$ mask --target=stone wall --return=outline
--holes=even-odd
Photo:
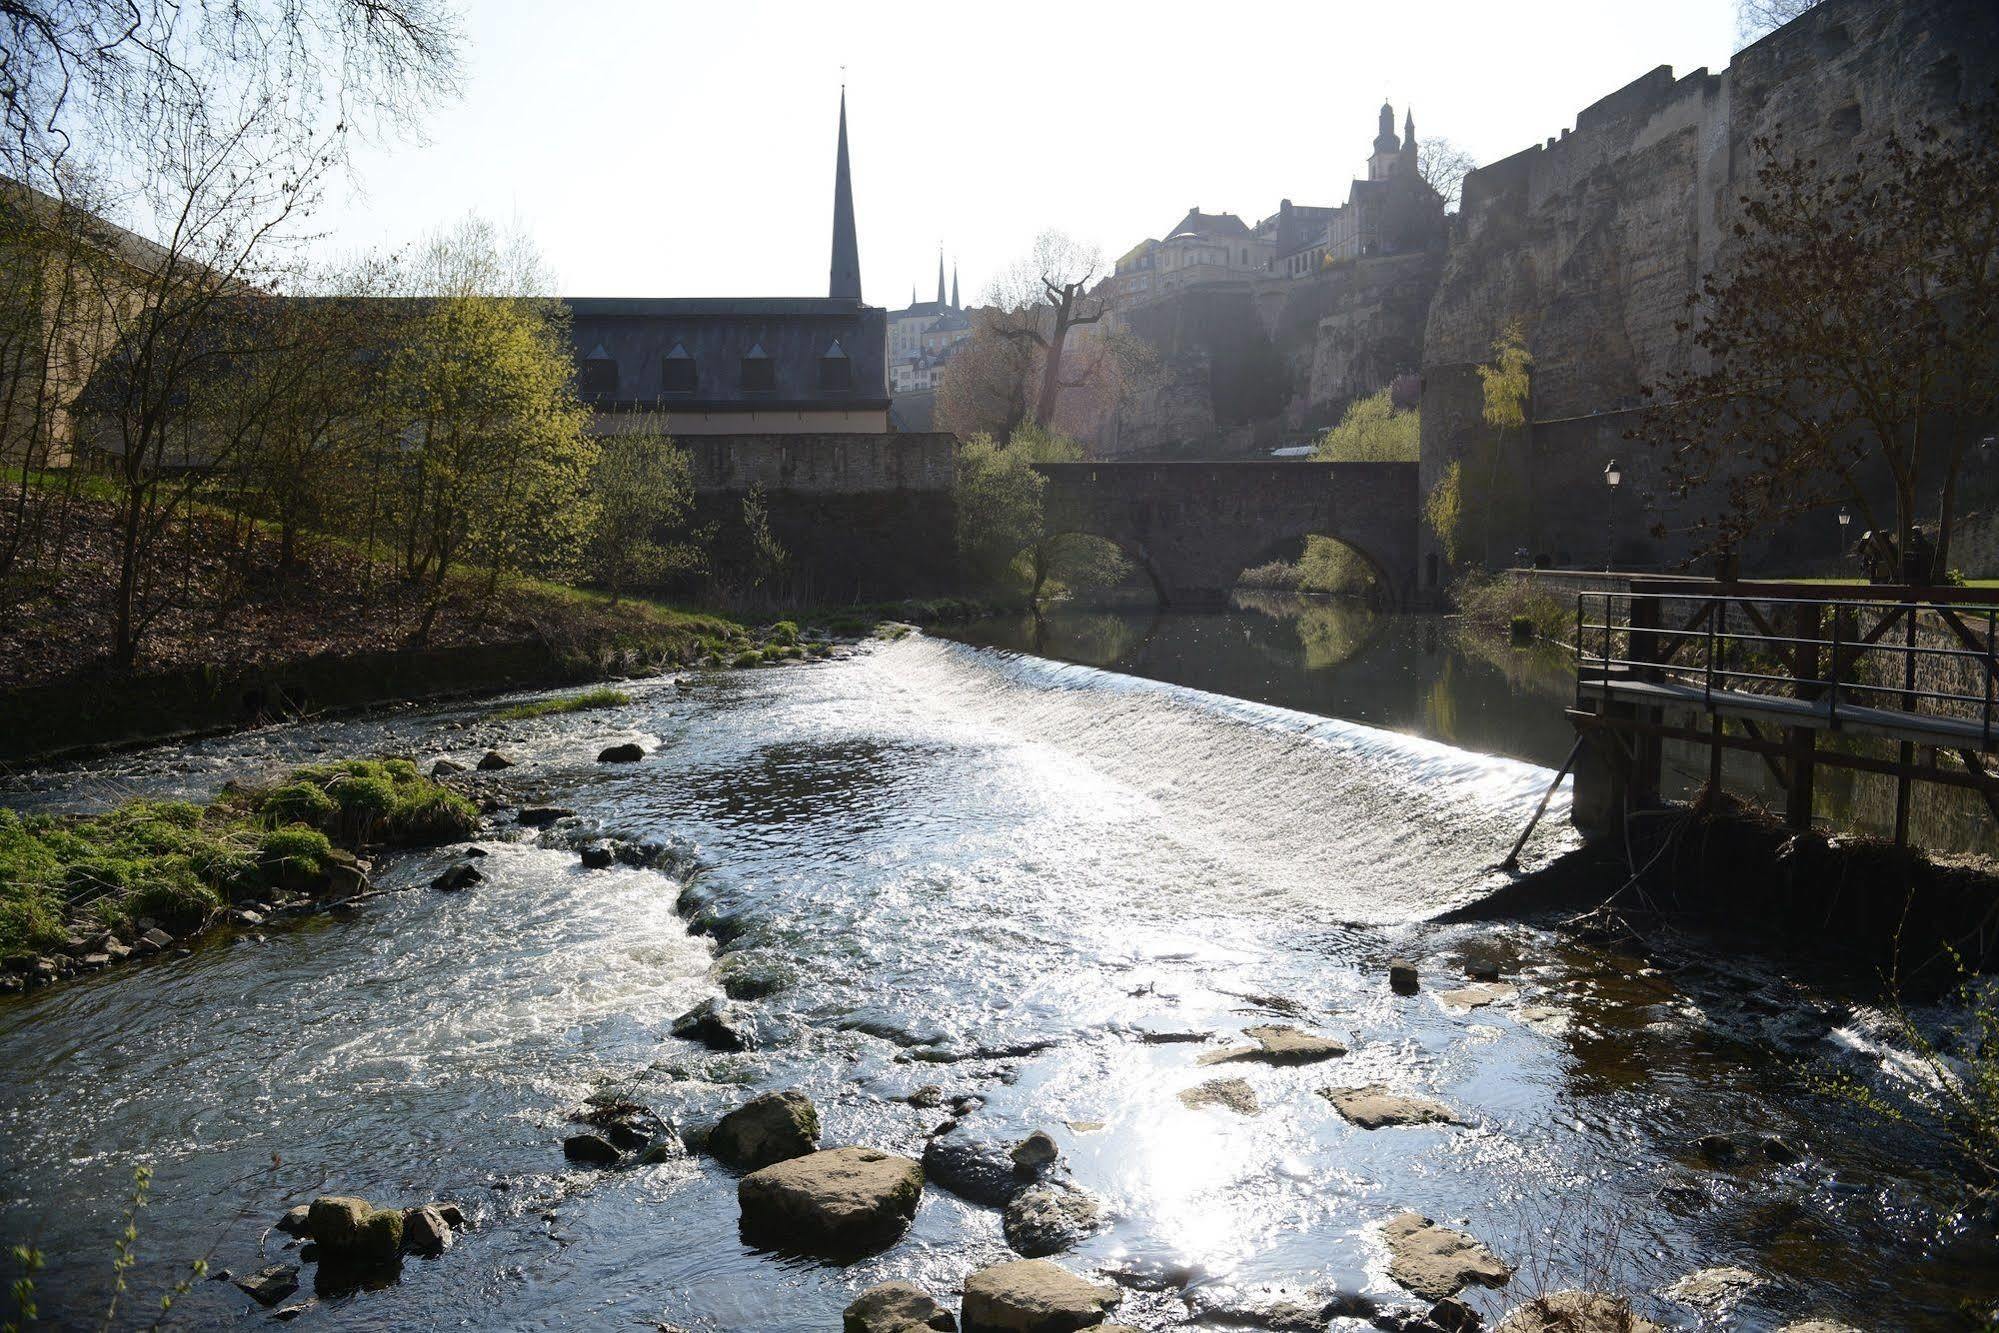
[[[1759,139],[1775,138],[1784,154],[1813,156],[1836,172],[1889,134],[1945,118],[1959,101],[1984,95],[1999,72],[1999,7],[1986,0],[1826,0],[1806,15],[1744,50],[1723,74],[1656,69],[1578,113],[1574,129],[1469,175],[1456,239],[1427,316],[1423,337],[1423,486],[1427,494],[1446,466],[1482,441],[1476,366],[1509,319],[1523,320],[1535,358],[1531,440],[1511,442],[1508,462],[1535,478],[1536,519],[1556,518],[1534,541],[1524,528],[1495,536],[1502,552],[1523,544],[1591,549],[1586,528],[1606,512],[1602,467],[1615,456],[1627,472],[1616,545],[1649,564],[1684,560],[1694,544],[1694,523],[1712,497],[1677,503],[1663,493],[1653,463],[1623,436],[1643,385],[1689,365],[1695,349],[1678,323],[1702,276],[1727,264],[1740,196],[1753,186]],[[1779,563],[1824,545],[1812,532],[1772,532],[1762,550],[1743,552],[1746,564]],[[1654,522],[1669,529],[1662,540],[1647,535]]]
[[[957,579],[952,488],[957,442],[949,433],[800,436],[740,436],[686,440],[696,484],[696,523],[712,527],[711,554],[717,568],[746,568],[752,555],[742,505],[754,486],[763,486],[772,532],[789,554],[803,596],[829,602],[890,600],[952,591]]]

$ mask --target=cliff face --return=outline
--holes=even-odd
[[[1688,364],[1696,349],[1678,324],[1702,276],[1726,265],[1742,196],[1753,189],[1764,138],[1783,156],[1814,156],[1832,173],[1848,168],[1887,135],[1944,119],[1959,102],[1987,95],[1999,70],[1999,7],[1988,0],[1828,0],[1739,54],[1727,72],[1678,77],[1662,66],[1579,113],[1573,130],[1468,176],[1459,230],[1422,333],[1424,488],[1482,438],[1476,365],[1509,319],[1523,320],[1535,361],[1529,439],[1508,442],[1501,466],[1532,486],[1531,520],[1495,537],[1496,556],[1532,540],[1538,554],[1601,555],[1609,516],[1602,467],[1617,456],[1627,479],[1614,517],[1619,560],[1668,563],[1686,555],[1685,531],[1656,544],[1645,532],[1655,520],[1684,531],[1704,501],[1671,501],[1644,447],[1622,439],[1641,386]],[[1807,538],[1773,532],[1768,558]]]
[[[1160,382],[1126,403],[1095,439],[1100,453],[1209,456],[1257,453],[1304,438],[1337,421],[1352,399],[1375,392],[1421,363],[1424,322],[1445,257],[1439,251],[1351,260],[1304,279],[1281,278],[1191,288],[1118,314],[1122,327],[1145,341],[1161,359]]]

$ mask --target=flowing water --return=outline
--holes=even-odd
[[[1246,1311],[1286,1295],[1360,1293],[1391,1308],[1416,1304],[1387,1277],[1378,1224],[1405,1206],[1461,1226],[1522,1267],[1510,1293],[1470,1292],[1489,1315],[1544,1286],[1614,1285],[1674,1325],[1697,1314],[1654,1293],[1692,1268],[1740,1264],[1764,1283],[1732,1310],[1730,1326],[1758,1330],[1818,1312],[1876,1329],[1952,1327],[1959,1298],[1999,1296],[1999,1277],[1943,1219],[1951,1194],[1918,1141],[1851,1118],[1805,1088],[1804,1068],[1866,1044],[1865,1026],[1771,971],[1665,975],[1517,926],[1433,924],[1427,918],[1478,899],[1551,772],[1463,745],[1542,756],[1547,703],[1509,692],[1503,667],[1424,649],[1420,628],[1389,625],[1379,690],[1304,696],[1247,682],[1261,660],[1281,682],[1354,656],[1298,667],[1218,617],[1199,655],[1236,661],[1222,693],[917,635],[809,666],[641,683],[620,708],[507,724],[458,708],[292,726],[24,776],[10,804],[83,809],[132,793],[192,795],[320,755],[383,752],[468,759],[496,744],[520,762],[499,776],[511,799],[572,806],[576,821],[536,835],[501,818],[478,887],[452,896],[425,889],[452,849],[391,860],[358,916],[209,939],[191,953],[0,1001],[0,1239],[44,1249],[42,1316],[57,1326],[94,1326],[103,1311],[133,1166],[155,1171],[119,1326],[151,1321],[159,1294],[199,1254],[242,1274],[286,1255],[271,1220],[320,1192],[461,1204],[476,1224],[454,1249],[381,1289],[327,1296],[301,1326],[827,1330],[861,1287],[904,1276],[946,1295],[974,1268],[1009,1258],[997,1214],[931,1186],[908,1235],[888,1252],[844,1268],[766,1253],[740,1241],[732,1174],[701,1156],[607,1174],[569,1167],[558,1146],[585,1096],[612,1087],[691,1127],[768,1088],[803,1087],[820,1106],[826,1140],[917,1153],[940,1116],[902,1100],[925,1083],[987,1099],[956,1132],[1005,1144],[1045,1127],[1112,1220],[1060,1262],[1125,1284],[1124,1319],[1145,1328],[1251,1326]],[[715,940],[686,928],[692,908],[788,985],[756,1002],[757,1049],[716,1055],[669,1036],[672,1017],[715,991]],[[1270,1020],[1337,1035],[1353,1053],[1316,1067],[1197,1066],[1199,1052]],[[1428,1093],[1457,1109],[1465,1127],[1357,1130],[1314,1091],[1372,1083]],[[1804,1158],[1710,1167],[1688,1145],[1710,1131],[1782,1135]],[[667,870],[582,870],[574,844],[601,834],[674,846]],[[226,1282],[196,1282],[174,1317],[196,1327],[266,1317]],[[1474,1010],[1443,1002],[1471,954],[1500,962],[1519,992]],[[1186,1108],[1175,1094],[1222,1072],[1251,1083],[1260,1113]],[[1383,980],[1390,957],[1415,959],[1426,990],[1401,998]],[[1559,795],[1530,861],[1570,844]],[[637,766],[595,764],[598,749],[626,739],[652,752]]]

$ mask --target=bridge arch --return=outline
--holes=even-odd
[[[1144,552],[1143,564],[1166,605],[1213,605],[1225,602],[1240,573],[1275,545],[1317,534],[1333,538],[1356,550],[1380,572],[1386,601],[1403,606],[1413,591],[1417,566],[1418,482],[1416,463],[1325,463],[1259,459],[1200,462],[1094,462],[1037,464],[1047,483],[1043,496],[1048,527],[1106,538],[1128,552]]]
[[[1365,547],[1338,533],[1309,531],[1273,536],[1237,573],[1237,587],[1243,573],[1274,561],[1295,563],[1302,559],[1311,539],[1317,537],[1333,541],[1354,555],[1366,568],[1373,582],[1373,593],[1379,599],[1392,602],[1397,598],[1395,580],[1382,561]]]

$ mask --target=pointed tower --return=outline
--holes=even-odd
[[[1393,170],[1401,145],[1395,131],[1392,105],[1385,101],[1379,112],[1379,132],[1373,143],[1373,154],[1369,160],[1369,180],[1385,179]]]
[[[937,279],[937,292],[936,301],[941,307],[945,302],[946,293],[944,256],[943,249],[940,243]]]
[[[1405,120],[1403,136],[1403,148],[1405,152],[1415,150],[1417,145],[1413,122],[1413,108],[1405,111]]]
[[[952,268],[952,279],[950,305],[953,310],[961,309],[959,293],[958,264],[954,257]]]
[[[840,105],[829,292],[829,298],[860,301],[862,296],[849,162],[847,127],[843,84]]]

